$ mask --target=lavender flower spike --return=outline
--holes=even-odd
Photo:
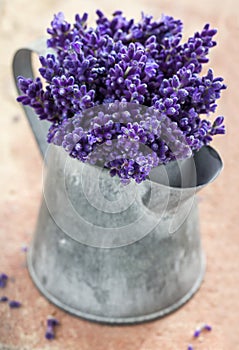
[[[184,43],[181,42],[183,25],[181,21],[169,16],[163,16],[155,21],[152,16],[144,14],[138,22],[133,19],[127,19],[121,11],[115,11],[112,18],[108,18],[98,9],[96,22],[94,28],[87,27],[88,14],[76,14],[75,23],[69,24],[61,12],[55,15],[47,32],[50,37],[47,41],[47,45],[53,53],[39,57],[41,66],[39,72],[41,76],[33,80],[26,77],[18,77],[18,84],[22,94],[17,101],[32,108],[40,119],[49,121],[49,131],[46,137],[48,142],[63,147],[70,156],[84,162],[95,164],[101,161],[101,155],[96,153],[96,148],[102,144],[106,146],[121,138],[128,144],[129,141],[142,143],[149,149],[143,156],[139,153],[132,156],[105,160],[104,165],[112,176],[118,175],[123,183],[129,183],[132,178],[138,183],[147,179],[150,169],[173,160],[187,158],[212,141],[214,136],[225,133],[225,129],[223,117],[212,118],[222,91],[226,88],[221,77],[215,77],[211,67],[205,75],[201,75],[203,65],[207,63],[210,50],[217,44],[214,38],[216,31],[207,24]],[[119,120],[113,120],[110,113],[100,117],[111,125],[101,124],[92,128],[95,119],[99,118],[92,113],[85,126],[82,121],[85,112],[92,108],[98,108],[115,102],[119,102],[145,106],[158,112],[156,119],[160,124],[155,123],[154,113],[150,116],[143,115],[139,128],[134,125],[135,120],[129,120],[124,123]],[[126,136],[125,128],[129,121],[133,126]]]

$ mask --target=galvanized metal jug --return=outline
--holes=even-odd
[[[61,308],[73,314],[90,320],[117,324],[142,322],[166,315],[179,307],[192,297],[201,284],[205,269],[205,260],[200,241],[199,222],[196,193],[217,177],[222,167],[222,162],[216,151],[210,147],[204,147],[192,157],[182,162],[173,162],[166,166],[160,166],[152,171],[149,179],[139,185],[133,184],[122,186],[117,178],[111,178],[106,170],[71,159],[64,150],[53,146],[47,148],[46,137],[46,127],[43,122],[38,120],[30,109],[26,108],[26,113],[44,157],[46,166],[44,173],[44,193],[36,229],[28,255],[28,266],[31,277],[44,296]],[[18,75],[32,76],[31,54],[32,48],[19,50],[14,57],[13,67],[15,79]]]

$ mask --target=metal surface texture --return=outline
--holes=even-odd
[[[133,202],[126,210],[115,212],[105,212],[104,207],[98,208],[89,201],[92,193],[96,193],[98,184],[97,168],[72,160],[77,169],[87,167],[88,186],[82,186],[82,182],[70,181],[71,176],[75,178],[76,172],[67,173],[67,194],[72,206],[66,206],[64,187],[66,176],[62,162],[62,149],[53,150],[49,157],[47,173],[45,191],[36,230],[28,258],[29,271],[36,285],[47,298],[57,305],[73,314],[95,321],[111,323],[133,323],[147,321],[164,315],[174,310],[186,302],[200,286],[204,274],[205,264],[200,241],[199,222],[195,192],[200,189],[220,171],[221,163],[214,150],[208,147],[202,150],[195,161],[196,167],[204,168],[202,173],[207,182],[202,184],[202,178],[198,177],[198,186],[183,188],[166,186],[147,180],[138,191],[132,189],[131,195],[135,194]],[[108,183],[111,179],[106,171],[101,171],[101,201],[107,203],[104,194],[109,190]],[[115,180],[115,197],[120,190],[119,184]],[[126,203],[124,196],[121,203]],[[121,236],[117,229],[121,229]]]

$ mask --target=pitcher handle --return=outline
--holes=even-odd
[[[44,55],[48,51],[46,47],[46,40],[47,39],[43,38],[38,40],[24,48],[17,50],[14,56],[12,64],[13,74],[16,87],[19,96],[21,93],[18,86],[17,81],[18,76],[23,76],[29,78],[34,79],[34,76],[32,62],[32,54],[35,53],[39,55]],[[31,128],[34,134],[37,143],[43,158],[44,158],[48,146],[47,139],[47,135],[49,127],[49,122],[40,120],[32,108],[28,106],[23,106],[23,108]]]

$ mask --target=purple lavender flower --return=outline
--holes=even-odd
[[[47,329],[45,333],[45,338],[49,340],[51,340],[55,338],[55,336],[54,331],[52,327],[47,327]]]
[[[212,330],[212,326],[211,326],[207,324],[204,325],[204,330],[211,331]]]
[[[55,335],[54,330],[55,326],[59,325],[59,321],[56,318],[52,317],[48,317],[47,319],[46,326],[47,326],[45,334],[45,338],[49,340],[51,340],[55,338]]]
[[[202,329],[200,328],[198,329],[196,329],[193,336],[195,337],[193,338],[198,338],[200,335],[202,331]]]
[[[0,298],[0,302],[7,302],[8,301],[8,297],[7,296],[3,296],[1,297]]]
[[[5,287],[7,283],[8,277],[5,273],[1,273],[3,274],[0,274],[0,288],[4,288]]]
[[[211,132],[210,130],[210,135],[223,134],[225,134],[225,126],[223,125],[224,119],[224,117],[220,116],[218,117],[217,117],[212,125]]]
[[[11,300],[10,302],[9,300],[9,307],[12,308],[17,308],[21,307],[21,303],[20,302],[15,300]]]
[[[200,335],[204,330],[209,331],[213,330],[212,329],[212,327],[208,324],[202,324],[201,326],[196,329],[193,336],[195,337],[193,338],[198,338]]]
[[[53,327],[57,325],[59,325],[59,321],[55,318],[53,317],[49,317],[47,320],[47,326]]]
[[[21,247],[21,250],[22,252],[27,253],[28,251],[28,246],[24,245]]]
[[[98,9],[95,29],[87,26],[87,14],[75,15],[75,21],[72,25],[66,21],[62,12],[55,15],[47,32],[50,36],[46,45],[55,52],[39,58],[41,66],[39,71],[46,84],[44,85],[38,76],[35,80],[19,76],[18,82],[22,95],[17,98],[18,101],[33,108],[39,118],[47,120],[51,123],[47,137],[48,142],[63,147],[70,156],[83,162],[87,161],[92,164],[100,164],[109,169],[110,174],[119,176],[124,183],[128,183],[132,177],[137,183],[146,179],[151,168],[175,159],[187,158],[204,146],[209,144],[215,135],[225,133],[224,119],[220,116],[211,121],[210,117],[215,111],[222,91],[226,88],[221,77],[215,77],[211,68],[205,75],[200,75],[203,65],[208,62],[209,50],[216,45],[214,38],[216,31],[206,24],[201,31],[197,32],[185,42],[181,43],[183,25],[181,21],[166,15],[155,21],[152,16],[142,14],[140,21],[136,23],[134,19],[127,19],[121,11],[116,11],[110,20]],[[148,106],[149,113],[131,112],[131,104]],[[119,103],[127,103],[130,110],[118,111]],[[102,107],[103,111],[99,112],[98,107]],[[142,154],[142,144],[145,148]]]

